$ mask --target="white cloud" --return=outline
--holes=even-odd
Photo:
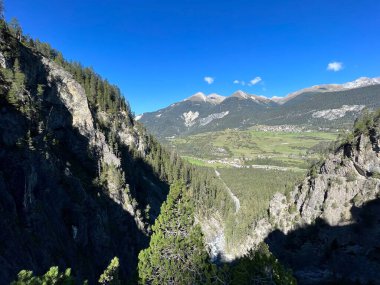
[[[243,86],[248,85],[248,86],[252,86],[257,84],[262,81],[262,78],[258,76],[256,77],[255,78],[251,80],[247,83],[245,81],[241,80],[234,80],[233,83],[235,84],[239,84]]]
[[[327,70],[336,72],[341,70],[343,67],[343,63],[339,62],[330,62],[327,67]]]
[[[252,86],[257,84],[262,81],[262,78],[260,77],[256,77],[249,82],[249,86]]]
[[[206,76],[205,78],[204,76],[204,81],[208,83],[208,84],[212,84],[214,82],[214,78],[212,77]]]

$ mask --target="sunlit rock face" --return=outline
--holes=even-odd
[[[27,108],[17,108],[0,98],[0,239],[0,284],[8,284],[16,278],[18,272],[23,269],[33,270],[37,274],[42,274],[55,264],[62,269],[70,267],[79,280],[87,279],[93,285],[114,256],[118,256],[122,264],[129,264],[120,269],[121,278],[126,280],[136,272],[138,251],[148,246],[149,227],[158,215],[161,204],[165,199],[169,187],[150,170],[151,166],[144,159],[149,153],[149,134],[124,111],[117,111],[112,114],[103,112],[90,106],[83,86],[63,67],[16,41],[0,41],[0,67],[9,68],[8,64],[14,61],[8,50],[18,49],[17,56],[25,78],[25,85],[15,96],[22,99]],[[0,90],[6,90],[10,86],[0,77]],[[148,203],[150,208],[150,219],[142,214]],[[43,93],[37,94],[35,88],[42,85]]]
[[[270,248],[282,263],[292,268],[301,284],[326,284],[323,282],[351,282],[356,279],[365,284],[380,277],[380,264],[377,258],[377,250],[380,246],[380,241],[377,237],[380,233],[380,221],[378,217],[380,213],[380,128],[378,123],[365,135],[359,135],[350,143],[344,144],[334,152],[294,189],[289,195],[275,194],[270,203],[268,211],[268,217],[255,222],[252,226],[252,232],[243,240],[230,249],[223,237],[223,224],[217,216],[204,222],[202,227],[208,239],[211,255],[221,257],[228,261],[243,255],[263,241],[269,244]]]

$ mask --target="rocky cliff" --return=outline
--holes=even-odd
[[[380,222],[379,218],[380,210],[380,146],[380,120],[378,115],[373,118],[366,119],[365,126],[360,130],[355,130],[356,136],[345,141],[319,165],[312,168],[309,176],[287,196],[277,193],[270,202],[268,217],[259,221],[254,225],[252,234],[240,247],[235,249],[237,254],[242,253],[264,241],[268,243],[272,252],[286,265],[293,269],[300,284],[324,284],[330,282],[337,282],[342,285],[352,282],[377,284],[380,276]]]
[[[168,193],[168,184],[165,178],[154,172],[150,160],[155,155],[151,152],[155,142],[133,118],[129,110],[120,108],[112,112],[104,111],[89,102],[85,89],[67,69],[17,40],[2,27],[0,43],[0,92],[0,277],[0,284],[9,284],[21,269],[28,269],[40,274],[54,264],[64,268],[71,267],[79,280],[88,279],[90,284],[94,283],[112,258],[118,256],[121,262],[121,276],[123,280],[134,279],[138,252],[148,245],[150,226],[159,213],[160,206]]]

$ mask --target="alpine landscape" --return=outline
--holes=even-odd
[[[367,0],[361,8],[352,1],[293,1],[170,1],[67,1],[12,1],[0,2],[0,285],[127,284],[278,284],[380,284],[380,89],[378,39],[380,4]]]

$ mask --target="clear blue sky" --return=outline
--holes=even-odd
[[[225,1],[221,0],[114,0],[64,0],[5,0],[6,18],[17,17],[26,34],[47,42],[62,52],[67,59],[80,61],[84,66],[92,66],[101,75],[120,87],[136,114],[161,108],[189,96],[198,91],[228,95],[239,88],[253,94],[260,94],[268,97],[281,96],[301,88],[322,83],[340,83],[353,80],[361,76],[375,77],[380,76],[380,1],[354,0],[264,0],[260,1],[248,0]],[[260,83],[242,86],[241,81],[247,82],[258,77],[262,78]],[[211,85],[205,81],[204,77],[212,77],[214,81]],[[339,71],[327,70],[328,63],[334,63],[331,68]],[[233,80],[238,80],[240,84],[234,84]]]

